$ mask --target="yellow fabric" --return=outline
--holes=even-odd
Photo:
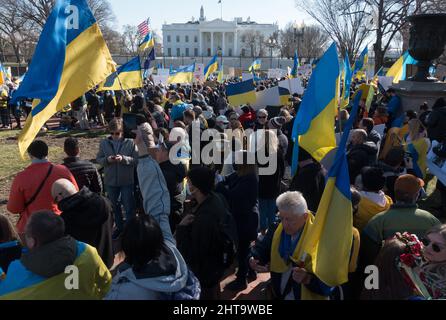
[[[77,37],[67,46],[66,51],[64,66],[59,85],[59,89],[55,97],[49,103],[44,110],[34,117],[30,116],[27,119],[24,127],[18,139],[18,143],[21,156],[25,159],[26,150],[47,120],[51,118],[54,114],[60,111],[67,105],[78,98],[86,92],[93,88],[110,74],[115,71],[115,64],[113,60],[97,23],[95,23],[83,32]]]
[[[381,212],[387,211],[393,203],[392,199],[389,196],[385,195],[386,199],[386,203],[385,206],[381,206],[366,198],[367,197],[362,197],[358,207],[358,213],[354,216],[353,221],[353,225],[361,232],[367,224],[371,218],[372,218],[377,214]]]
[[[307,237],[304,238],[304,249],[312,259],[312,273],[316,275],[322,281],[326,284],[333,287],[344,284],[348,281],[348,271],[353,237],[352,232],[353,220],[352,213],[351,200],[340,191],[336,185],[336,180],[343,177],[330,177],[327,183],[316,214],[315,221]]]
[[[349,273],[352,273],[356,271],[357,267],[359,253],[360,247],[360,236],[359,232],[356,228],[352,228],[353,233],[353,237],[352,252],[350,260],[349,269]]]
[[[414,147],[418,154],[418,159],[417,164],[420,169],[424,179],[426,178],[427,170],[427,154],[429,150],[429,144],[426,140],[426,138],[421,138],[409,143],[414,145]],[[405,148],[406,152],[408,152],[408,145],[406,145]]]
[[[386,135],[384,146],[379,156],[380,161],[381,160],[385,159],[386,156],[389,151],[394,147],[398,147],[402,145],[403,140],[401,136],[405,136],[400,134],[403,130],[403,128],[393,127],[394,128],[390,128]]]
[[[291,266],[284,261],[280,255],[279,251],[279,247],[283,229],[282,223],[280,223],[274,234],[272,243],[271,252],[271,257],[270,268],[271,272],[278,273],[283,273],[289,270]],[[299,241],[293,254],[291,258],[295,263],[299,263],[304,252],[302,248],[303,239],[305,238],[314,222],[314,217],[312,213],[308,213],[307,221],[304,227]],[[321,296],[312,292],[305,287],[305,285],[301,285],[301,300],[327,300],[327,297]],[[307,270],[312,270],[311,259],[308,255],[305,260],[305,264],[304,268]]]
[[[65,281],[70,274],[62,273],[36,285],[2,296],[0,300],[98,300],[103,299],[110,289],[112,277],[109,271],[98,254],[96,249],[92,246],[86,245],[86,249],[76,260],[73,264],[79,268],[79,290],[67,290],[65,287]]]
[[[115,91],[122,90],[126,90],[138,88],[142,88],[143,86],[141,71],[137,70],[138,71],[125,72],[119,73],[114,81],[110,86],[106,86],[106,80],[101,83],[96,91],[102,91],[111,90]]]

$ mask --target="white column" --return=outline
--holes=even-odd
[[[222,35],[222,56],[224,56],[226,52],[225,49],[225,34],[227,33],[223,32]]]
[[[199,31],[199,54],[201,57],[202,53],[202,46],[203,48],[202,43],[202,33],[203,32]]]
[[[214,32],[211,32],[211,56],[215,55],[214,54]]]
[[[234,57],[238,56],[237,49],[237,31],[234,31],[234,49],[233,56],[236,56]]]

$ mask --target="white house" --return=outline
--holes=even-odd
[[[202,5],[200,12],[200,17],[198,21],[194,20],[184,23],[164,24],[162,28],[163,40],[163,48],[164,56],[171,57],[209,57],[219,53],[226,57],[230,57],[247,56],[251,55],[250,49],[246,44],[247,38],[246,34],[257,34],[261,36],[266,40],[279,30],[277,24],[262,24],[251,21],[249,17],[245,22],[242,18],[236,18],[232,21],[226,21],[219,19],[207,21],[204,15],[204,10]]]

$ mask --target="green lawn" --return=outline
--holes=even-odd
[[[22,160],[20,156],[17,144],[4,144],[1,146],[0,159],[0,181],[7,177],[15,174],[30,164],[30,160]],[[55,146],[57,147],[50,147],[49,151],[49,155],[50,159],[61,160],[60,158],[63,156],[63,148]]]

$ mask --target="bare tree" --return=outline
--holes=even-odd
[[[250,30],[246,30],[242,35],[242,48],[250,50],[249,51],[249,53],[252,58],[263,56],[265,55],[265,50],[266,44],[264,35],[258,31]]]
[[[361,0],[353,1],[349,4],[344,0],[296,0],[296,5],[305,11],[318,22],[327,33],[332,40],[336,42],[342,53],[347,51],[351,61],[358,53],[364,45],[367,38],[370,35],[372,23],[370,15],[367,9],[367,4]]]
[[[301,27],[295,29],[294,25],[290,22],[281,32],[280,39],[280,48],[282,56],[289,58],[293,58],[295,49],[299,49],[298,55],[302,58],[311,59],[320,57],[326,49],[329,38],[328,34],[320,27],[316,25],[313,25]],[[295,31],[303,35],[302,39],[297,39]],[[301,41],[298,47],[297,41]]]
[[[123,34],[122,34],[125,53],[128,54],[132,55],[136,55],[138,51],[138,46],[141,40],[140,36],[139,38],[138,28],[135,26],[128,25],[124,25],[123,28]]]
[[[16,0],[16,9],[18,14],[23,17],[31,21],[33,21],[42,28],[50,14],[55,3],[55,0]],[[111,22],[116,21],[110,4],[107,0],[86,0],[92,12],[100,26],[103,27],[107,25]]]

